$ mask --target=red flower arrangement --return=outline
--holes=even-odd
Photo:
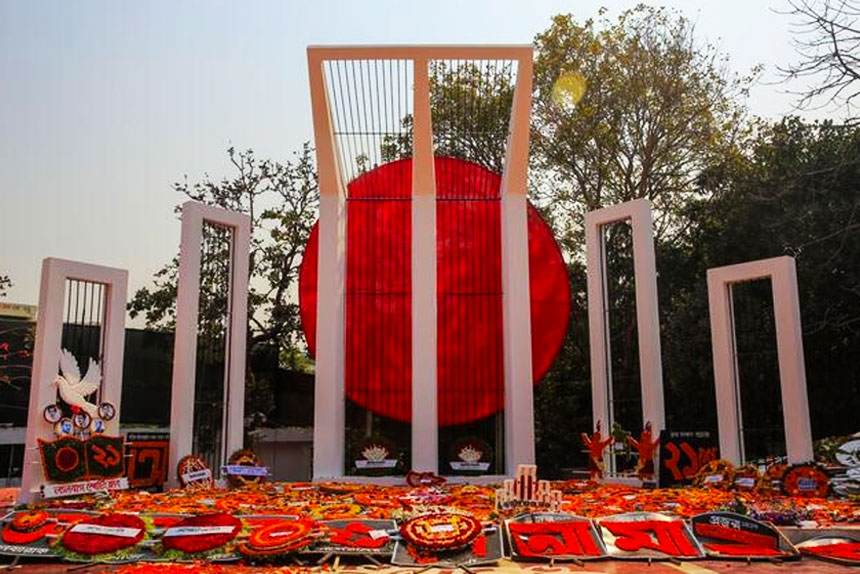
[[[207,464],[201,457],[194,455],[186,455],[178,461],[177,468],[177,475],[179,480],[180,486],[184,488],[189,487],[208,489],[213,488],[214,483],[210,468]],[[194,477],[191,481],[188,477]],[[195,475],[200,474],[199,478]],[[204,471],[209,471],[208,474]]]
[[[108,513],[79,521],[64,534],[61,541],[62,545],[65,549],[75,553],[87,555],[110,554],[133,546],[142,540],[145,534],[145,523],[136,515]],[[115,533],[110,533],[108,529],[117,529]],[[98,528],[90,530],[89,526]],[[103,530],[101,533],[95,530]]]
[[[402,537],[410,544],[422,549],[434,551],[445,551],[457,549],[466,546],[482,532],[482,526],[480,522],[470,515],[450,513],[433,513],[412,518],[402,525],[400,532]]]
[[[17,512],[12,520],[5,525],[0,536],[4,542],[8,544],[23,545],[29,544],[40,539],[50,530],[49,523],[50,516],[46,512],[39,510]]]
[[[231,515],[223,513],[210,513],[186,518],[178,522],[164,533],[162,540],[163,547],[167,550],[176,550],[188,554],[202,553],[221,547],[234,539],[242,528],[242,524],[239,519]],[[225,527],[225,531],[209,532],[202,530],[210,527]],[[201,529],[196,532],[183,529]]]
[[[353,496],[353,499],[355,503],[368,507],[391,509],[400,509],[402,506],[400,502],[397,498],[380,493],[374,492],[369,492],[367,493],[360,493]]]
[[[373,549],[379,549],[384,547],[390,540],[387,535],[381,536],[374,538],[370,535],[373,529],[369,526],[361,522],[350,522],[342,528],[337,528],[329,527],[329,543],[350,548]]]
[[[790,496],[809,497],[815,497],[824,498],[827,494],[829,487],[829,481],[825,472],[815,465],[811,464],[805,465],[797,465],[790,468],[785,474],[783,478],[783,488],[786,494]]]
[[[362,508],[359,504],[341,503],[336,503],[332,504],[325,504],[314,509],[311,513],[314,518],[331,520],[352,518],[358,515],[362,512]]]
[[[315,540],[314,531],[314,523],[307,521],[279,521],[260,528],[252,532],[247,542],[240,545],[239,549],[242,554],[249,557],[265,557],[287,553],[307,547]]]

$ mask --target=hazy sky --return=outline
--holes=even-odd
[[[229,172],[225,151],[230,146],[254,149],[261,158],[285,159],[306,140],[312,139],[305,50],[309,44],[530,43],[535,35],[548,27],[552,14],[571,12],[580,20],[596,16],[600,5],[610,9],[610,17],[636,2],[601,0],[552,0],[313,1],[74,1],[0,0],[0,273],[8,273],[15,283],[5,301],[36,304],[41,260],[49,255],[130,269],[130,293],[149,282],[152,273],[178,250],[179,225],[172,208],[183,198],[170,187],[186,174],[194,182],[206,172],[217,178]],[[762,83],[751,93],[750,106],[754,113],[772,118],[791,112],[793,97],[782,93],[786,86],[766,85],[777,78],[775,67],[796,57],[789,43],[791,19],[774,11],[787,9],[786,0],[690,0],[661,3],[679,8],[696,23],[697,37],[719,44],[731,57],[731,68],[743,73],[759,62],[767,67]]]

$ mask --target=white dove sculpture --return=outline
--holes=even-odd
[[[71,406],[77,407],[86,412],[94,419],[98,417],[98,409],[96,405],[87,401],[86,397],[96,391],[100,387],[101,373],[99,363],[90,358],[86,375],[81,379],[79,367],[76,359],[68,350],[62,349],[60,355],[60,369],[62,373],[54,378],[53,383],[57,388],[62,399]]]

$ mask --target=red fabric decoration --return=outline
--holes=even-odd
[[[834,543],[834,544],[807,547],[802,548],[802,552],[828,558],[834,558],[853,561],[860,562],[860,543],[850,542]]]
[[[583,520],[579,521],[531,523],[509,522],[508,527],[517,554],[524,557],[588,556],[592,557],[601,556],[602,552],[593,539],[590,522]]]
[[[698,556],[699,553],[685,534],[683,521],[644,520],[636,522],[623,522],[603,521],[599,523],[616,537],[613,545],[620,550],[628,552],[637,552],[643,550],[653,550],[673,556]]]
[[[377,549],[383,548],[390,540],[388,536],[381,536],[374,539],[370,534],[372,530],[368,525],[360,522],[351,522],[340,528],[330,527],[330,542],[337,545],[352,548]]]
[[[435,162],[437,200],[437,268],[439,424],[445,426],[467,423],[495,414],[504,408],[503,386],[500,200],[500,176],[478,165],[456,158],[436,157]],[[345,388],[349,399],[380,415],[404,422],[411,421],[411,183],[412,167],[411,158],[385,164],[355,179],[348,188],[347,246],[346,357]],[[533,380],[538,382],[550,367],[564,341],[571,307],[567,269],[551,231],[533,206],[528,206],[528,222]],[[318,229],[315,225],[309,237],[299,277],[300,310],[303,329],[311,355],[315,354],[318,252]]]
[[[707,541],[703,542],[704,547],[712,552],[736,556],[775,556],[787,554],[778,549],[778,539],[772,536],[745,531],[716,524],[700,523],[694,523],[693,528],[696,535],[700,537],[705,537],[723,541],[724,543]]]

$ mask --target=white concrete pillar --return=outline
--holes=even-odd
[[[593,421],[601,421],[605,432],[609,432],[613,421],[611,351],[609,342],[604,227],[619,221],[630,220],[633,242],[634,273],[643,423],[651,422],[655,435],[665,428],[665,424],[656,266],[651,206],[647,198],[632,201],[588,212],[585,217],[588,306],[591,370]]]
[[[520,57],[517,62],[517,77],[510,123],[510,134],[507,145],[504,173],[501,184],[501,252],[505,398],[505,442],[507,475],[514,475],[519,464],[535,464],[532,354],[527,211],[529,134],[530,122],[532,65],[531,49],[527,49],[528,57]]]
[[[57,391],[52,382],[58,373],[62,336],[66,282],[70,279],[98,283],[105,285],[104,300],[105,310],[101,326],[104,346],[101,361],[102,380],[99,395],[99,402],[108,402],[116,407],[116,416],[105,424],[105,435],[118,436],[121,413],[122,378],[125,338],[125,307],[127,300],[128,271],[124,270],[55,258],[45,258],[42,264],[40,291],[29,401],[28,419],[19,503],[31,502],[45,480],[38,448],[38,439],[51,440],[55,439],[53,426],[43,419],[44,408],[56,402]],[[82,375],[86,373],[86,366],[80,364]]]
[[[315,371],[315,393],[313,479],[344,476],[345,399],[345,291],[346,267],[346,193],[336,156],[336,149],[323,70],[323,55],[318,51],[308,48],[309,76],[320,193],[317,320]]]
[[[414,93],[413,140],[411,272],[412,302],[412,429],[411,446],[412,468],[416,470],[438,472],[437,310],[436,271],[437,256],[436,233],[436,199],[433,142],[427,57],[414,60]]]
[[[201,259],[201,245],[203,237],[203,227],[206,222],[229,228],[231,234],[229,292],[227,315],[228,324],[225,345],[224,402],[222,417],[221,459],[225,463],[230,453],[243,447],[245,374],[247,329],[247,300],[248,294],[251,221],[247,215],[189,200],[182,205],[182,222],[177,294],[177,305],[171,394],[171,411],[168,482],[171,487],[178,486],[176,471],[179,460],[193,451],[193,440]],[[217,476],[218,469],[213,469]]]

